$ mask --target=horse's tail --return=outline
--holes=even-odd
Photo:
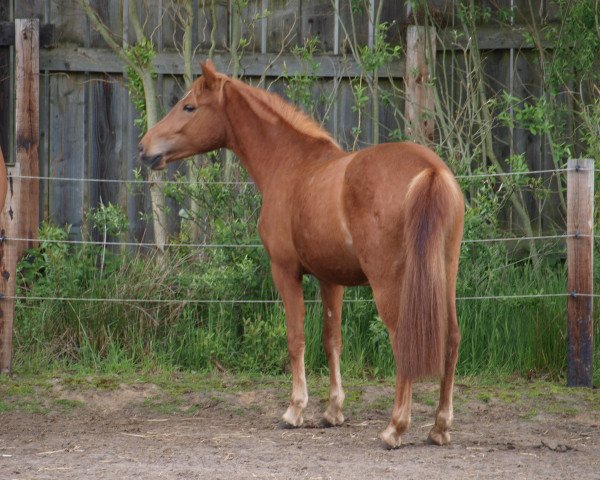
[[[404,215],[405,220],[404,229],[405,267],[400,300],[400,310],[395,337],[398,359],[398,369],[400,374],[411,379],[432,376],[441,376],[444,370],[449,311],[446,268],[446,250],[445,246],[449,228],[456,219],[457,203],[460,193],[450,173],[444,170],[432,167],[421,172],[411,181],[406,195]]]

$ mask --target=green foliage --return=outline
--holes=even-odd
[[[600,50],[600,32],[598,10],[599,6],[597,0],[553,0],[559,9],[558,15],[561,19],[561,23],[550,23],[545,26],[544,31],[545,38],[553,43],[553,54],[547,65],[549,69],[549,83],[555,95],[566,85],[573,85],[574,88],[578,88],[577,84],[583,81],[591,81],[597,83],[600,79],[600,60],[598,54]]]
[[[368,11],[367,10],[367,2],[364,0],[350,0],[351,13],[356,14],[363,14]]]
[[[482,6],[478,5],[473,2],[462,2],[458,4],[458,17],[460,22],[470,27],[472,27],[478,24],[485,24],[489,23],[492,17],[492,9],[488,6]]]
[[[362,77],[357,77],[359,78],[352,79],[351,82],[353,92],[355,101],[351,108],[353,112],[358,112],[364,109],[368,103],[369,99],[368,90],[368,85],[364,82]]]
[[[316,74],[321,63],[316,61],[315,56],[319,51],[319,39],[315,36],[306,39],[303,46],[294,46],[291,53],[299,60],[302,67],[302,71],[296,71],[291,75],[286,73],[285,77],[287,81],[286,90],[287,97],[293,102],[300,105],[308,112],[314,112],[316,104],[313,94],[313,88],[316,84],[317,78]]]
[[[600,108],[599,104],[600,80],[600,33],[598,11],[598,2],[594,0],[555,0],[554,3],[558,9],[557,14],[561,22],[545,24],[542,31],[543,38],[552,43],[552,51],[541,54],[548,93],[546,97],[552,113],[549,131],[554,144],[570,146],[563,149],[570,153],[599,159],[600,147]],[[572,103],[565,101],[567,97]]]
[[[531,102],[523,101],[511,95],[507,92],[503,90],[501,99],[494,99],[491,105],[499,109],[498,119],[502,125],[513,127],[517,126],[528,131],[534,135],[550,133],[552,126],[552,113],[549,105],[545,97],[535,99]]]
[[[101,232],[105,232],[109,235],[118,236],[125,232],[129,229],[129,222],[126,214],[120,206],[114,205],[109,202],[107,206],[101,202],[99,207],[94,211],[88,212],[88,219],[92,227]]]
[[[402,53],[402,47],[398,45],[393,46],[385,40],[389,29],[389,23],[383,22],[376,25],[375,28],[372,49],[367,46],[360,47],[358,53],[361,64],[365,71],[372,73],[398,59]]]
[[[141,75],[141,70],[148,70],[153,80],[157,75],[153,68],[152,63],[156,53],[153,43],[150,39],[144,38],[143,40],[124,49],[124,54],[137,68],[127,67],[126,71],[127,83],[127,88],[130,94],[131,101],[138,111],[139,116],[134,120],[134,124],[140,129],[142,136],[148,128],[147,121],[147,115],[145,93],[143,82]]]

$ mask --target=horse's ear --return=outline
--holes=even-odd
[[[217,74],[215,66],[211,59],[209,59],[204,62],[200,64],[202,75],[205,80],[205,86],[210,89],[216,85],[217,81]]]

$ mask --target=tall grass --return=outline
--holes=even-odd
[[[118,369],[122,364],[135,368],[176,368],[200,371],[218,369],[247,372],[284,373],[288,368],[284,311],[281,303],[243,304],[226,302],[206,304],[185,301],[215,298],[227,290],[227,285],[215,285],[214,263],[198,256],[169,254],[160,262],[148,255],[113,252],[105,255],[103,272],[97,266],[101,256],[99,249],[87,247],[67,250],[47,244],[33,255],[21,268],[21,295],[45,299],[18,301],[15,329],[15,366],[23,370],[37,370],[55,366],[80,366],[97,369]],[[459,321],[463,335],[457,371],[462,374],[491,376],[513,373],[532,376],[544,375],[556,378],[564,375],[566,350],[566,298],[500,299],[458,301]],[[344,345],[342,367],[344,374],[357,377],[377,377],[393,375],[394,364],[387,332],[377,314],[368,287],[347,288],[343,313],[343,333]],[[565,292],[565,268],[562,262],[546,262],[536,271],[528,261],[504,264],[493,269],[474,263],[479,257],[470,258],[466,252],[459,276],[458,296],[476,296]],[[322,314],[320,302],[307,303],[306,331],[306,365],[309,372],[323,373],[328,368],[322,345]],[[252,265],[253,279],[227,297],[274,299],[266,255],[257,250]],[[51,298],[64,296],[90,298],[163,299],[173,303],[60,301]],[[304,285],[308,301],[318,299],[317,282],[309,278]],[[221,265],[222,282],[235,281],[235,265]],[[596,335],[596,360],[600,357],[598,329]],[[248,261],[245,256],[238,260],[244,264]]]

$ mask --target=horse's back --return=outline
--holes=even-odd
[[[307,168],[294,189],[291,205],[291,232],[295,249],[305,270],[324,280],[347,285],[364,283],[367,279],[367,263],[376,270],[387,269],[402,255],[401,245],[405,218],[405,198],[411,182],[422,172],[428,169],[434,169],[444,173],[455,183],[449,170],[438,156],[427,148],[411,143],[393,143],[375,146],[339,157],[328,162],[313,165]]]
[[[402,244],[407,216],[411,213],[406,211],[406,198],[412,183],[422,173],[429,170],[438,173],[448,185],[448,189],[443,190],[447,198],[437,198],[433,201],[446,203],[452,215],[462,216],[463,204],[459,186],[448,168],[435,152],[425,147],[412,143],[398,143],[382,144],[359,151],[348,165],[345,172],[343,205],[345,214],[352,236],[355,250],[364,270],[371,270],[376,272],[389,271],[391,276],[397,274],[395,266],[401,269],[403,252]],[[456,230],[462,228],[462,220],[456,223]]]
[[[405,190],[412,179],[424,170],[430,168],[449,172],[448,168],[438,155],[429,148],[410,142],[386,143],[367,148],[356,152],[346,171],[346,182],[349,186],[356,187],[362,190],[366,187],[379,190],[387,188],[394,190]]]

